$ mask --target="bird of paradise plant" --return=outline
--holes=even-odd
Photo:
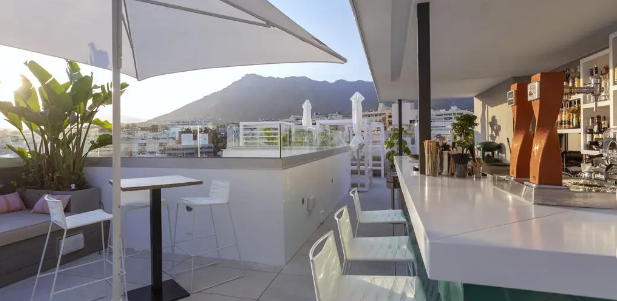
[[[90,187],[83,174],[86,158],[89,152],[112,144],[112,136],[107,133],[100,134],[96,139],[91,140],[88,135],[93,127],[101,128],[108,132],[113,128],[110,122],[94,118],[101,108],[112,103],[112,88],[110,84],[102,85],[93,84],[93,75],[82,75],[80,67],[76,62],[68,61],[66,70],[69,81],[62,84],[35,61],[26,61],[25,65],[41,85],[35,88],[26,76],[21,76],[21,86],[14,92],[14,102],[0,101],[0,112],[5,116],[7,121],[19,131],[26,142],[26,148],[18,147],[8,144],[7,147],[17,154],[24,162],[24,171],[21,184],[25,188],[62,191],[86,189]],[[122,83],[120,93],[124,92],[128,84]]]

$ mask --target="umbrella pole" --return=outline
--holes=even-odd
[[[122,290],[121,271],[121,257],[122,253],[121,230],[121,218],[120,204],[121,192],[120,188],[121,178],[121,113],[120,92],[120,77],[122,46],[122,0],[112,0],[112,71],[113,75],[112,84],[112,99],[113,117],[112,122],[113,126],[112,131],[113,157],[112,163],[113,177],[113,195],[112,199],[113,229],[113,301],[121,301]]]

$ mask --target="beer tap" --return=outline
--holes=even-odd
[[[602,77],[598,75],[594,75],[590,77],[590,85],[584,86],[585,87],[564,86],[564,94],[568,95],[579,94],[589,94],[593,96],[594,100],[594,112],[597,111],[598,100],[604,90],[602,86]]]

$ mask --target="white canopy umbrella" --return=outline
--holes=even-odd
[[[363,143],[362,134],[362,102],[364,98],[359,92],[355,92],[353,96],[350,99],[352,103],[352,122],[353,126],[354,136],[350,144],[354,154],[355,155],[358,149],[360,144]]]
[[[353,96],[352,96],[350,100],[352,101],[352,119],[354,127],[354,131],[355,135],[361,135],[362,127],[362,103],[365,98],[358,92],[355,92]]]
[[[306,100],[304,104],[302,105],[303,109],[302,125],[303,127],[307,127],[312,126],[312,108],[311,104],[309,100]]]
[[[86,1],[70,0],[20,0],[4,5],[0,11],[0,45],[8,46],[72,60],[113,71],[113,87],[120,86],[120,72],[141,80],[155,76],[193,70],[233,66],[299,62],[321,62],[344,63],[345,59],[302,28],[266,0],[90,0]],[[120,272],[120,196],[121,164],[120,160],[121,126],[113,126],[113,182],[119,185],[113,185],[113,255],[114,289],[113,300],[120,300],[121,291]],[[121,125],[120,94],[113,93],[113,125]]]

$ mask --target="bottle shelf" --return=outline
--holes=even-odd
[[[585,98],[586,94],[573,94],[568,97],[568,100],[574,100],[578,99],[583,100]]]
[[[605,100],[607,101],[599,101],[598,103],[598,107],[603,107],[610,106],[611,102],[610,100]],[[592,101],[591,103],[587,103],[582,105],[582,108],[585,109],[592,109],[594,108],[594,104]]]
[[[582,133],[582,129],[581,128],[578,128],[574,129],[559,129],[556,131],[560,134],[580,134]]]
[[[581,154],[588,155],[599,155],[600,153],[600,151],[595,150],[591,150],[583,149],[585,150],[581,150]]]

